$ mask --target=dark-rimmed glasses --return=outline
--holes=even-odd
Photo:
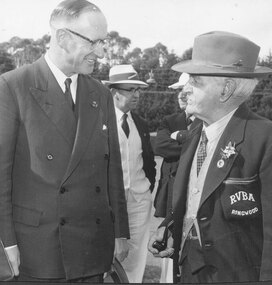
[[[141,88],[139,87],[134,88],[136,87],[127,88],[129,89],[113,87],[114,89],[118,90],[127,91],[125,92],[130,92],[134,93],[138,91],[140,92],[141,90]]]
[[[81,34],[67,28],[64,28],[64,29],[73,34],[83,39],[89,43],[95,48],[100,45],[104,48],[107,44],[107,42],[109,38],[104,39],[92,40],[82,35]]]

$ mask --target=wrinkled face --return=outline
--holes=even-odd
[[[139,100],[140,89],[139,85],[135,84],[120,84],[113,86],[113,87],[115,91],[115,103],[117,108],[124,112],[127,112],[136,108]]]
[[[72,74],[76,73],[83,74],[89,74],[93,71],[96,60],[104,57],[104,48],[105,44],[104,41],[107,36],[107,23],[105,18],[103,14],[99,12],[92,13],[88,12],[90,13],[85,13],[79,17],[77,21],[72,25],[64,29],[66,36],[69,40],[67,44],[67,56],[66,61],[67,61],[65,73],[68,74],[68,73]]]
[[[190,75],[190,78],[188,82],[184,87],[183,91],[187,93],[187,104],[186,111],[190,114],[192,114],[201,119],[209,124],[214,121],[214,116],[219,108],[220,102],[220,94],[223,88],[222,84],[218,84],[214,81],[212,77]]]
[[[187,96],[186,92],[185,92],[181,89],[179,93],[178,94],[178,101],[180,109],[183,110],[186,108],[187,104]]]

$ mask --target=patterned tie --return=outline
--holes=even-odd
[[[130,130],[129,131],[129,126],[127,120],[128,115],[125,113],[124,112],[122,119],[123,117],[122,125],[121,125],[123,130],[127,137],[128,138]]]
[[[72,96],[70,86],[72,81],[71,78],[67,78],[64,83],[65,83],[65,97],[68,103],[72,110],[73,112],[75,107],[75,106]]]
[[[206,136],[206,134],[204,130],[203,130],[201,134],[201,139],[199,147],[197,153],[197,177],[198,175],[200,170],[205,159],[207,155],[206,148],[208,140]]]

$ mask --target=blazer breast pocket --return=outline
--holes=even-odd
[[[262,210],[261,210],[260,187],[259,178],[257,174],[247,178],[228,178],[222,182],[224,185],[223,192],[221,195],[221,202],[224,214],[226,219],[231,220],[241,220],[255,218],[261,215]]]

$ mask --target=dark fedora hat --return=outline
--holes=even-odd
[[[172,69],[179,72],[184,72],[192,74],[211,76],[220,76],[233,77],[250,78],[263,77],[272,72],[272,69],[266,67],[256,66],[257,61],[260,49],[260,47],[246,38],[236,34],[220,31],[213,31],[198,36],[195,38],[193,47],[192,60],[183,61],[172,66]]]

